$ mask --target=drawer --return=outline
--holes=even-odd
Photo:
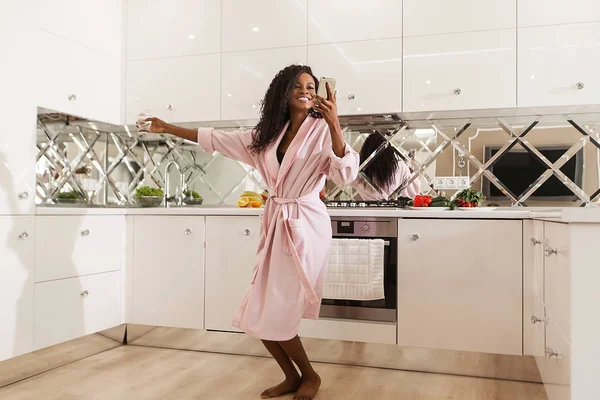
[[[397,325],[393,323],[367,321],[349,320],[320,318],[319,320],[302,319],[299,329],[299,335],[302,337],[359,342],[371,343],[396,344],[397,336]]]
[[[95,275],[45,282],[35,284],[34,344],[36,349],[42,348],[117,326],[120,322],[120,295],[121,291],[120,278],[120,272],[112,272]]]
[[[570,331],[571,277],[570,260],[569,237],[569,226],[565,224],[553,223],[545,223],[545,304],[549,312],[555,319],[560,329],[568,340],[570,340]]]
[[[570,372],[570,344],[564,336],[555,321],[550,314],[546,328],[546,356],[536,358],[539,370],[550,400],[561,400],[569,398]]]
[[[35,282],[41,282],[112,271],[120,270],[124,261],[125,238],[125,219],[121,216],[42,216],[36,218],[36,229],[37,239],[35,245]]]

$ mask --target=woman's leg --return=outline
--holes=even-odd
[[[284,351],[296,364],[300,370],[302,375],[302,382],[294,398],[300,400],[312,400],[315,396],[321,384],[320,376],[316,373],[311,364],[301,342],[300,338],[297,336],[291,340],[280,343]]]
[[[278,385],[265,390],[261,395],[261,398],[265,399],[277,397],[281,396],[285,394],[297,391],[302,383],[301,378],[293,364],[291,359],[286,353],[282,346],[279,342],[262,340],[263,344],[279,365],[285,374],[285,380]]]

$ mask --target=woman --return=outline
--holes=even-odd
[[[399,194],[412,199],[420,193],[420,181],[416,177],[412,182],[408,183],[414,175],[406,163],[401,160],[392,147],[388,146],[383,150],[364,168],[363,172],[366,176],[375,186],[378,190],[374,190],[363,178],[359,178],[353,183],[353,187],[357,190],[363,200],[387,200],[399,187],[403,187]],[[361,165],[386,141],[384,137],[377,133],[368,135],[360,151],[360,161]]]
[[[244,162],[257,169],[267,184],[271,195],[267,201],[262,219],[261,232],[254,275],[249,288],[234,318],[233,325],[250,335],[259,338],[284,372],[285,380],[280,384],[263,391],[261,398],[271,398],[294,392],[294,399],[306,400],[313,399],[321,384],[320,376],[314,371],[297,334],[301,318],[318,319],[319,311],[332,234],[330,218],[318,194],[328,176],[339,184],[348,184],[356,179],[360,157],[344,142],[337,114],[336,95],[327,87],[328,99],[316,95],[319,83],[308,66],[291,65],[279,72],[272,81],[266,93],[259,121],[253,130],[227,133],[209,128],[187,129],[170,125],[156,118],[146,118],[151,122],[149,130],[155,133],[170,133],[189,140],[197,141],[202,149],[208,152],[217,151],[230,158]],[[300,369],[300,376],[293,363]]]

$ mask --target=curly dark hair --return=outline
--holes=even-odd
[[[293,89],[297,79],[301,73],[307,73],[311,75],[315,82],[315,90],[318,90],[319,82],[309,66],[299,65],[290,65],[278,72],[270,84],[265,94],[264,99],[261,105],[261,113],[259,121],[255,127],[252,143],[248,148],[255,154],[264,151],[271,143],[275,141],[288,120],[290,119],[290,112],[288,102],[290,93]],[[321,118],[320,114],[311,109],[310,114],[317,118]]]
[[[400,159],[392,147],[388,146],[383,150],[363,169],[363,173],[376,185],[380,188],[386,188],[394,184],[396,173],[399,167]],[[367,137],[360,151],[360,165],[387,140],[380,133],[373,133]]]

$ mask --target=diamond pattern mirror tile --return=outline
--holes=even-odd
[[[600,114],[571,114],[567,115],[542,115],[462,119],[426,119],[361,123],[342,119],[345,139],[362,157],[359,178],[352,185],[340,186],[328,181],[325,188],[325,197],[330,200],[384,199],[423,194],[452,196],[467,181],[472,189],[482,190],[486,197],[485,205],[518,206],[587,206],[600,203]],[[187,187],[198,192],[204,199],[204,205],[234,205],[242,191],[251,190],[260,192],[265,186],[258,172],[244,164],[215,153],[209,154],[202,151],[196,145],[168,135],[140,135],[129,127],[118,127],[46,113],[39,115],[37,148],[37,204],[76,203],[91,205],[129,205],[136,190],[143,186],[166,188],[165,166],[171,161],[176,161],[181,170]],[[179,191],[179,179],[172,169],[169,192]]]

